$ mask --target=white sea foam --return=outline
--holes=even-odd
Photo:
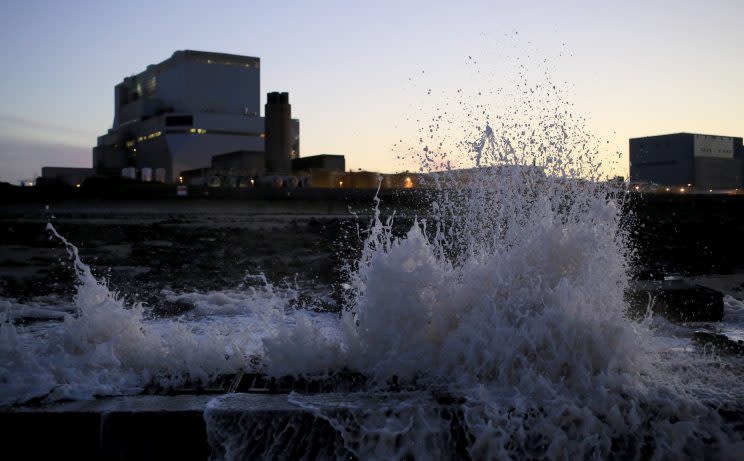
[[[37,397],[50,401],[60,399],[88,399],[96,396],[140,393],[147,385],[168,386],[192,382],[204,384],[216,376],[252,369],[251,358],[260,352],[261,338],[271,334],[284,323],[292,325],[295,320],[283,312],[289,292],[276,294],[270,284],[243,291],[228,291],[220,293],[163,293],[166,299],[193,303],[194,311],[179,318],[150,318],[141,304],[126,305],[122,299],[94,277],[89,267],[80,260],[76,247],[68,242],[50,224],[47,229],[64,243],[71,256],[78,279],[77,291],[72,304],[62,304],[63,309],[49,310],[63,316],[62,322],[19,326],[11,323],[12,318],[45,309],[35,304],[27,305],[9,300],[0,300],[5,312],[0,328],[0,404],[21,403]]]

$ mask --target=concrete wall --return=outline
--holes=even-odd
[[[45,179],[56,180],[66,184],[74,186],[81,184],[86,179],[94,175],[96,170],[89,168],[54,167],[53,167],[42,167],[41,177]]]
[[[208,134],[202,135],[193,135],[185,134],[166,134],[168,149],[172,157],[172,166],[168,172],[168,179],[173,182],[177,181],[180,171],[199,168],[209,167],[213,156],[229,152],[240,151],[263,151],[264,138],[249,136]]]
[[[255,136],[261,136],[264,132],[264,119],[261,117],[245,116],[241,114],[219,114],[199,113],[193,115],[193,127],[205,129],[209,132],[229,132],[249,134]]]
[[[178,94],[174,92],[173,96],[179,96],[185,112],[200,113],[215,113],[260,116],[260,77],[258,68],[235,65],[206,64],[199,62],[188,62],[183,63],[183,73],[185,77],[185,93]]]
[[[257,176],[265,174],[265,160],[263,151],[239,151],[218,155],[212,157],[211,169],[217,174],[228,176]]]
[[[744,159],[710,158],[695,158],[695,180],[694,184],[701,189],[733,189],[742,187],[743,181]]]
[[[648,182],[665,185],[686,185],[694,182],[693,134],[685,133],[629,139],[630,162],[630,180]]]

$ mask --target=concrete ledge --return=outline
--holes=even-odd
[[[698,285],[694,285],[682,280],[668,280],[664,281],[634,281],[625,296],[629,304],[629,313],[634,317],[642,317],[646,312],[650,299],[653,313],[664,317],[671,321],[680,322],[722,321],[724,309],[722,293],[712,289]]]
[[[0,413],[0,420],[7,451],[22,454],[24,459],[87,459],[120,460],[208,459],[211,452],[207,439],[203,412],[207,403],[214,396],[133,396],[77,402],[69,402],[36,408],[24,407]]]
[[[22,459],[182,460],[199,459],[355,459],[346,446],[340,434],[325,418],[329,417],[352,431],[365,431],[365,418],[355,419],[360,415],[385,415],[405,402],[407,408],[428,408],[439,416],[439,428],[426,437],[441,450],[442,457],[453,459],[469,459],[468,447],[472,440],[462,409],[463,400],[457,396],[426,391],[393,393],[342,393],[303,395],[235,393],[218,396],[135,396],[108,398],[85,402],[70,402],[37,407],[18,407],[0,414],[6,452],[22,454]],[[647,434],[631,432],[618,435],[617,445],[621,459],[623,447],[631,447],[630,456],[639,448],[651,457],[660,447]],[[741,402],[721,406],[719,401],[713,408],[734,431],[744,430]],[[532,402],[525,414],[540,415],[543,403]],[[524,417],[523,424],[511,429],[520,433],[530,430],[530,418]],[[641,416],[649,422],[659,414],[648,407]],[[501,405],[510,412],[514,409],[512,397],[505,397]],[[711,448],[717,449],[711,439]]]

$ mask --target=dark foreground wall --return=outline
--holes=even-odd
[[[216,396],[205,395],[151,396],[146,395],[53,404],[38,408],[20,407],[0,413],[0,419],[6,451],[22,455],[22,459],[176,460],[239,459],[349,459],[339,435],[327,422],[288,403],[286,395],[243,395],[244,406],[211,411],[208,418],[214,429],[208,431],[205,409]]]
[[[627,222],[632,233],[632,240],[637,253],[635,261],[639,267],[656,268],[666,273],[678,273],[687,275],[720,273],[730,273],[744,268],[744,196],[664,194],[633,194],[625,209]]]
[[[280,199],[216,198],[115,200],[79,198],[48,202],[38,200],[0,205],[0,296],[22,298],[74,290],[74,281],[63,246],[45,230],[47,222],[52,221],[59,232],[79,247],[84,261],[92,266],[96,274],[107,277],[114,288],[138,300],[152,303],[162,301],[159,291],[167,283],[174,291],[186,288],[204,290],[234,287],[245,281],[245,275],[263,273],[275,283],[301,275],[300,279],[323,285],[332,285],[340,280],[342,265],[355,261],[372,212],[375,190],[312,192],[308,190],[303,197],[291,196]],[[635,250],[634,265],[639,278],[652,278],[670,274],[692,275],[729,273],[744,269],[744,196],[713,196],[630,194],[623,212]],[[416,191],[382,192],[380,206],[383,216],[396,212],[396,228],[404,233],[414,216],[425,217],[431,197]]]

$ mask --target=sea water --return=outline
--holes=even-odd
[[[426,145],[417,150],[423,171],[435,171],[426,185],[434,191],[434,203],[409,222],[406,235],[395,236],[392,217],[382,217],[376,206],[358,260],[348,262],[343,311],[339,314],[289,306],[297,293],[293,286],[278,286],[263,278],[247,287],[207,292],[161,292],[170,301],[185,301],[194,308],[176,317],[155,317],[145,305],[128,303],[93,274],[72,245],[49,224],[48,233],[68,249],[78,281],[74,299],[21,303],[11,299],[0,299],[0,405],[138,394],[153,386],[164,389],[190,383],[206,384],[222,376],[245,372],[322,377],[344,370],[363,374],[368,380],[364,392],[311,395],[289,393],[286,402],[328,422],[343,443],[336,456],[354,455],[363,459],[446,459],[457,457],[481,459],[692,458],[742,459],[744,448],[741,417],[744,412],[743,359],[695,347],[689,329],[651,316],[630,321],[625,300],[633,251],[628,239],[633,217],[621,214],[624,186],[601,178],[597,143],[559,105],[535,118],[524,106],[506,115],[473,118],[476,136],[472,131],[452,150]],[[217,397],[204,411],[212,445],[226,458],[243,457],[250,443],[248,432],[226,425],[216,414],[238,396]],[[741,331],[743,303],[727,296],[723,330]],[[280,456],[285,446],[268,444],[264,456]],[[15,325],[13,319],[20,315],[40,320],[27,326]],[[451,168],[463,156],[472,162],[466,171]]]

